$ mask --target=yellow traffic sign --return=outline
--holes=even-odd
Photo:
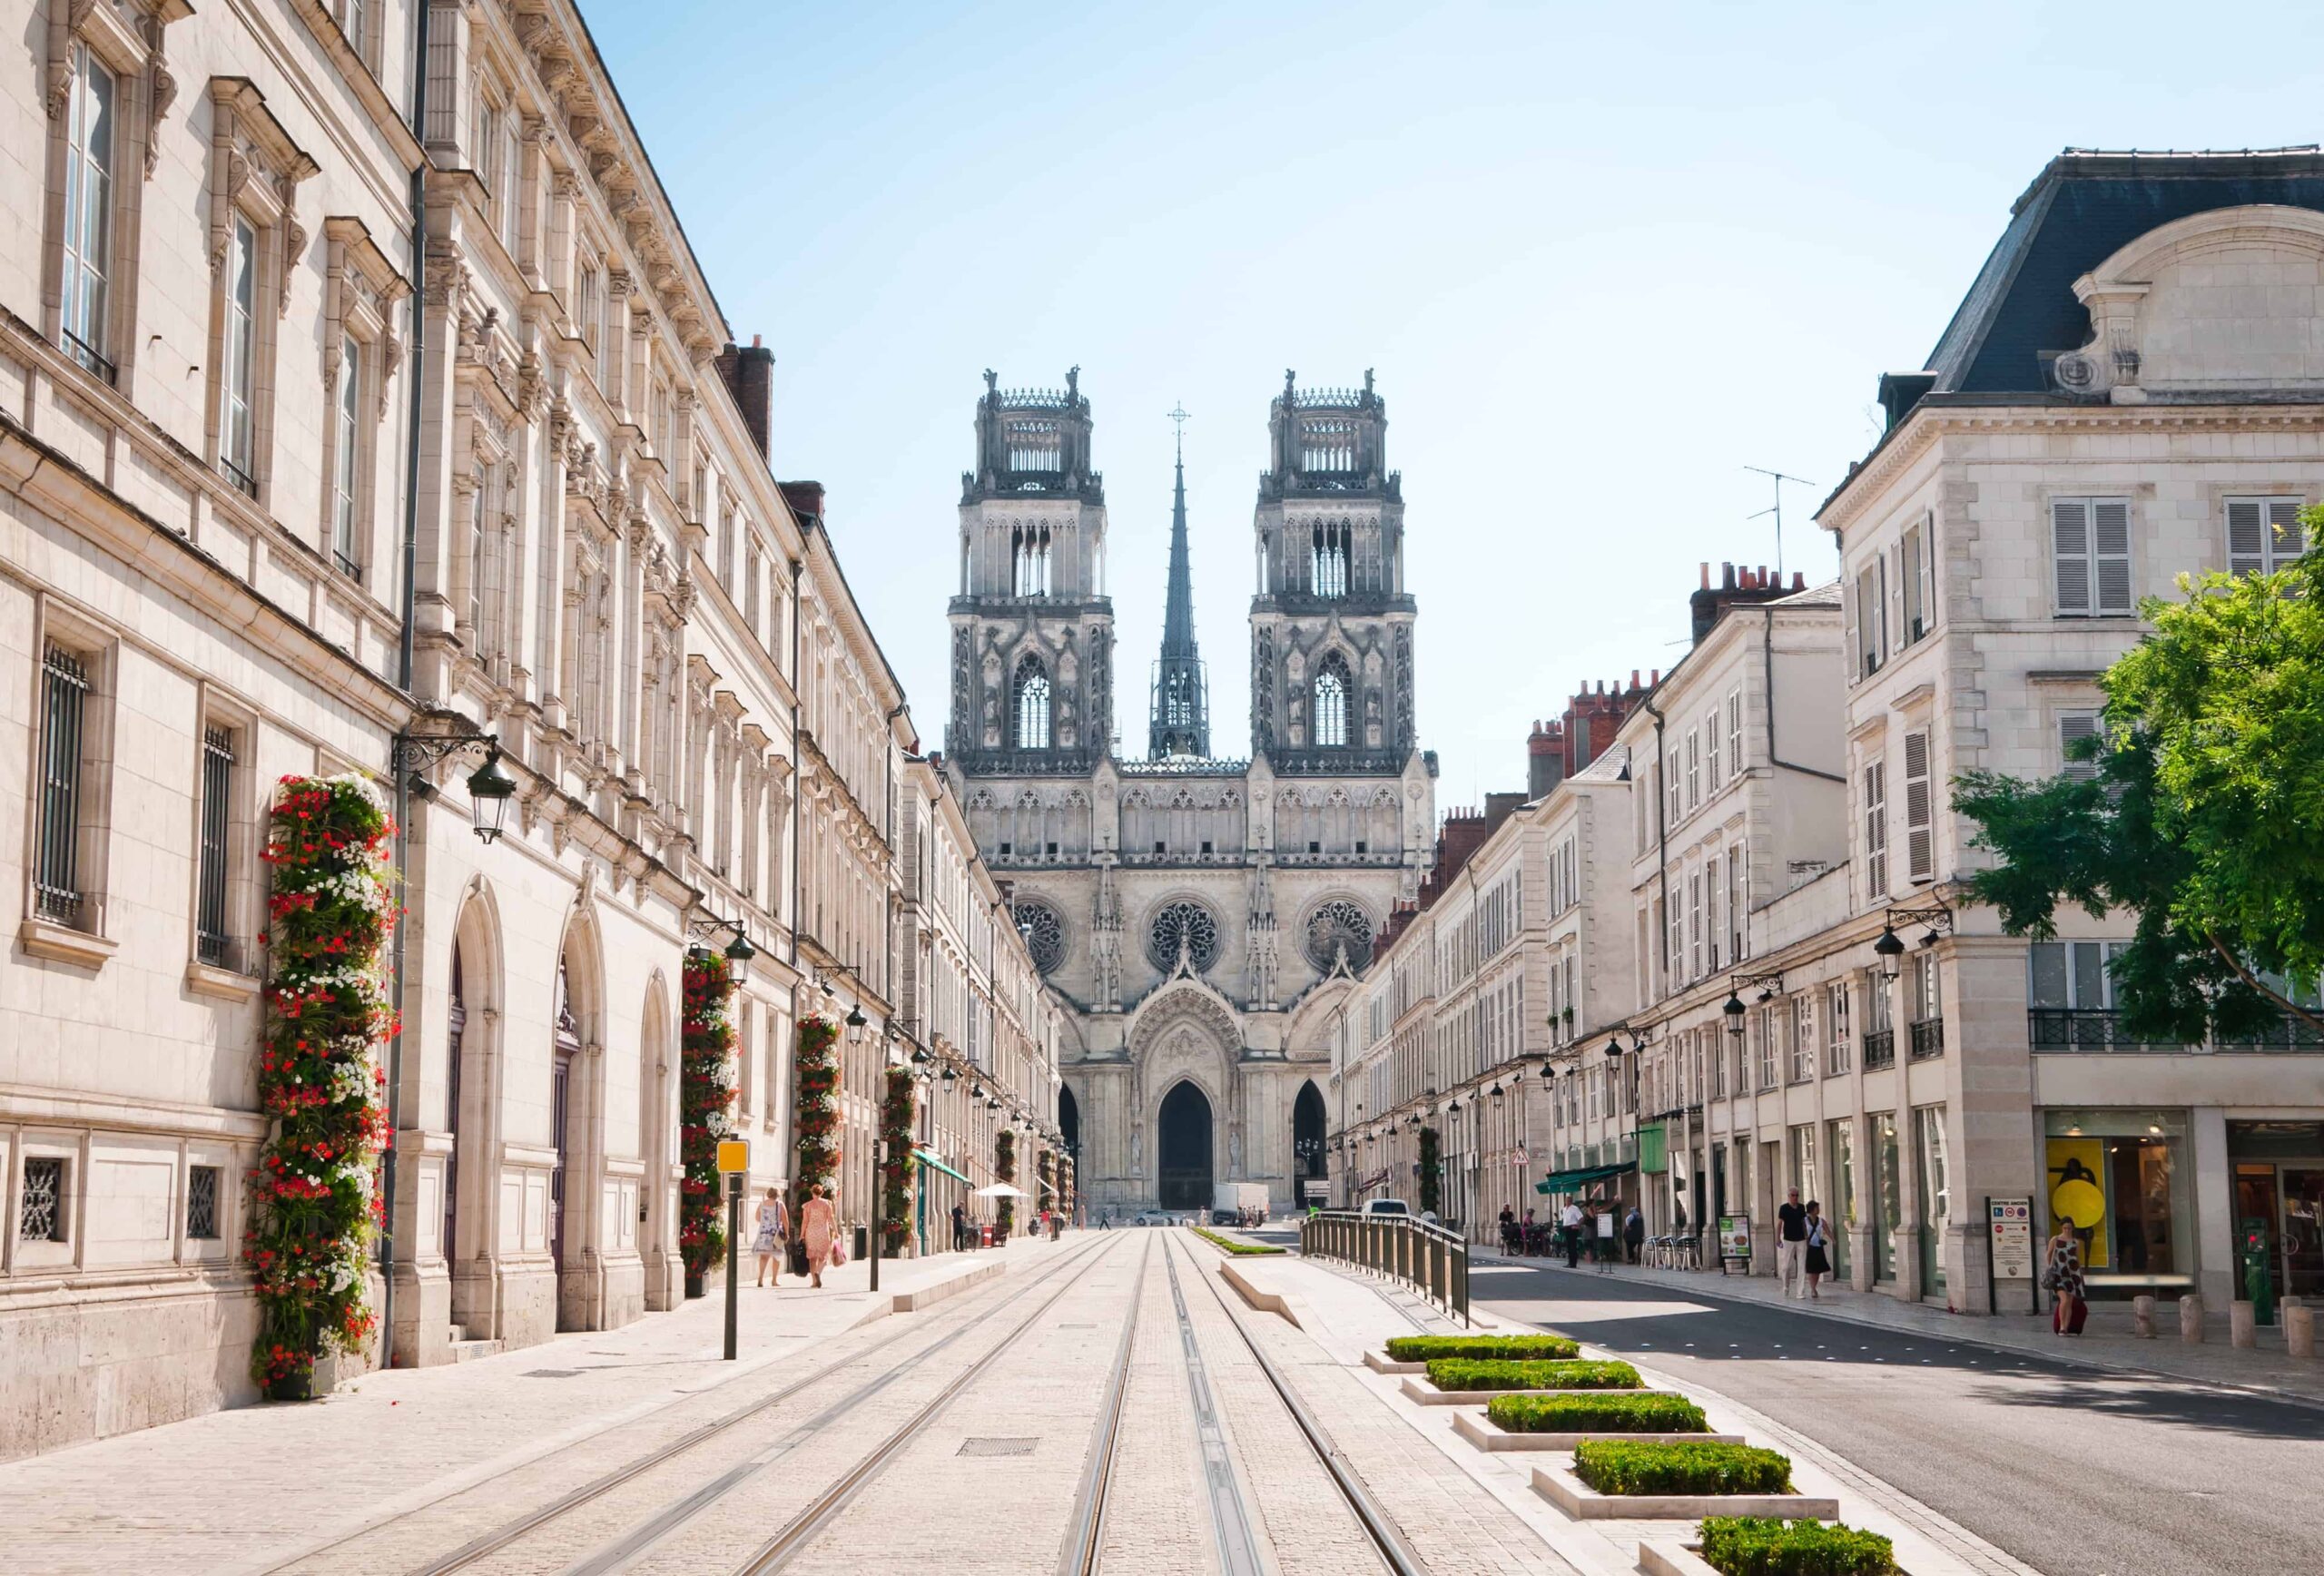
[[[717,1148],[717,1166],[722,1173],[748,1173],[750,1169],[750,1142],[746,1139],[728,1139],[719,1141]]]

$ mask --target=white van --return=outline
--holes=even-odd
[[[1400,1199],[1382,1198],[1365,1201],[1362,1207],[1362,1213],[1368,1216],[1410,1217],[1411,1212],[1405,1202]]]

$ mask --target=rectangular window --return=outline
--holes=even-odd
[[[1720,859],[1714,855],[1706,860],[1703,875],[1705,907],[1706,960],[1709,970],[1715,971],[1722,967],[1723,941],[1725,921],[1723,899],[1725,877]]]
[[[504,144],[500,161],[506,182],[506,192],[499,203],[500,229],[504,244],[513,256],[518,245],[523,199],[523,175],[518,119],[513,109],[506,117],[502,133]]]
[[[1690,813],[1700,805],[1702,796],[1701,763],[1701,734],[1696,731],[1690,731],[1687,736],[1685,751],[1686,771],[1686,807]]]
[[[228,261],[228,288],[222,385],[225,407],[221,445],[221,463],[229,478],[244,493],[256,497],[254,447],[255,428],[258,246],[257,233],[248,220],[237,214],[233,221]]]
[[[1749,882],[1745,843],[1738,842],[1729,846],[1727,860],[1728,887],[1727,906],[1730,963],[1741,963],[1748,955],[1748,921]]]
[[[1739,687],[1728,694],[1725,703],[1726,712],[1728,770],[1731,775],[1740,776],[1745,773],[1747,764],[1745,748],[1742,693]]]
[[[2062,617],[2127,616],[2133,612],[2129,526],[2130,502],[2125,498],[2054,498],[2051,501],[2055,615]]]
[[[2299,517],[2303,500],[2295,497],[2231,498],[2226,499],[2229,566],[2231,574],[2270,573],[2285,567],[2304,552],[2304,529]]]
[[[1934,878],[1933,808],[1928,732],[1921,731],[1905,734],[1905,796],[1906,825],[1908,880],[1920,883]]]
[[[2076,711],[2059,714],[2060,774],[2072,781],[2092,781],[2099,775],[2099,764],[2095,759],[2078,758],[2075,747],[2083,741],[2098,738],[2100,728],[2100,714],[2093,711]]]
[[[576,324],[582,339],[595,353],[598,346],[601,285],[599,271],[589,261],[584,261],[578,265],[575,309]],[[701,500],[697,499],[697,511],[702,507]]]
[[[1701,978],[1705,970],[1703,940],[1704,936],[1703,890],[1705,874],[1699,871],[1689,874],[1688,882],[1688,953],[1690,979]]]
[[[40,825],[35,877],[35,909],[39,918],[67,925],[82,924],[84,900],[82,886],[83,790],[89,680],[87,667],[81,655],[52,643],[45,652],[43,675],[44,713],[40,783]]]
[[[1669,763],[1665,790],[1665,827],[1675,826],[1682,816],[1682,781],[1676,760]]]
[[[18,1235],[21,1241],[63,1243],[67,1240],[68,1165],[63,1158],[27,1157],[23,1163],[23,1179],[19,1207]]]
[[[1868,677],[1877,672],[1884,661],[1886,614],[1882,566],[1877,563],[1865,566],[1857,575],[1853,606],[1856,672],[1858,679]]]
[[[1705,742],[1707,792],[1715,795],[1722,785],[1721,733],[1718,710],[1715,707],[1706,714],[1700,731]]]
[[[1792,1082],[1806,1082],[1816,1077],[1816,1051],[1813,1037],[1814,1026],[1809,996],[1802,995],[1793,999],[1790,1008],[1791,1040],[1789,1060],[1789,1078]]]
[[[1758,1058],[1758,1087],[1762,1090],[1774,1088],[1777,1082],[1777,1045],[1781,1031],[1781,1014],[1775,1006],[1764,1006],[1757,1012]]]
[[[359,472],[359,455],[361,429],[359,416],[362,349],[351,335],[343,340],[338,398],[335,404],[336,448],[333,483],[333,552],[340,569],[351,576],[360,576],[360,566],[357,549],[357,501]]]
[[[1888,892],[1886,857],[1886,812],[1885,792],[1885,760],[1867,763],[1863,771],[1863,820],[1868,894],[1876,898]]]
[[[227,968],[233,963],[228,895],[231,798],[234,761],[234,734],[231,729],[212,724],[204,729],[202,765],[196,939],[196,955],[201,962]]]
[[[1925,1059],[1943,1054],[1942,1009],[1936,954],[1932,951],[1922,950],[1911,955],[1906,976],[1908,990],[1907,1003],[1912,1057]]]
[[[185,1235],[190,1240],[211,1241],[222,1237],[219,1207],[222,1167],[208,1166],[194,1166],[189,1168]]]
[[[117,80],[84,43],[74,45],[67,132],[62,330],[65,350],[86,369],[111,381],[115,374],[105,325],[112,266],[112,215],[117,126]]]
[[[1905,528],[1902,537],[1903,601],[1903,635],[1905,645],[1918,641],[1927,630],[1928,617],[1926,605],[1925,531],[1918,522]]]
[[[1850,1064],[1850,987],[1845,980],[1827,985],[1825,993],[1825,1070],[1827,1076],[1846,1072]]]

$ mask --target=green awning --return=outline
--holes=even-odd
[[[1536,1185],[1536,1191],[1541,1194],[1570,1193],[1594,1183],[1629,1173],[1637,1168],[1634,1161],[1624,1162],[1552,1172]]]
[[[1659,1174],[1668,1170],[1667,1135],[1665,1124],[1658,1122],[1642,1126],[1638,1129],[1639,1166],[1642,1173]]]
[[[911,1151],[911,1157],[921,1163],[923,1167],[932,1168],[966,1184],[970,1183],[970,1178],[935,1157],[924,1151],[916,1148]]]

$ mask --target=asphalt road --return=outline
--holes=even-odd
[[[1689,1296],[1688,1290],[1556,1269],[1478,1265],[1472,1272],[1472,1297],[1496,1313],[1626,1353],[1758,1411],[1829,1447],[2049,1576],[2324,1576],[2324,1410],[2166,1379],[2094,1373],[1966,1344],[1889,1333],[1808,1313]]]

